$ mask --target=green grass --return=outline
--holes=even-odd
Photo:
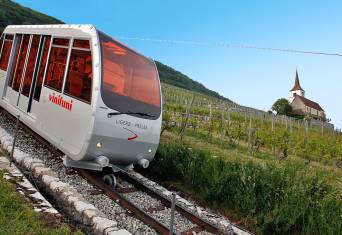
[[[161,182],[171,182],[180,185],[195,197],[200,199],[215,208],[222,210],[227,214],[234,214],[238,220],[245,220],[243,225],[260,234],[339,234],[342,229],[342,194],[341,187],[331,184],[333,176],[307,165],[296,162],[287,161],[281,162],[276,161],[256,162],[252,158],[243,160],[239,157],[232,155],[229,159],[222,157],[213,157],[209,152],[197,150],[176,142],[171,141],[160,145],[158,152],[148,171]]]
[[[32,208],[18,192],[16,192],[14,185],[3,179],[3,172],[0,172],[0,234],[7,235],[30,235],[36,234],[43,235],[52,234],[59,235],[80,234],[84,234],[79,231],[73,232],[67,225],[62,223],[58,221],[50,221],[54,219],[49,219],[49,215],[40,215],[33,210]]]

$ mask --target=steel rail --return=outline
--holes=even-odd
[[[94,174],[88,173],[90,172],[82,169],[78,169],[79,174],[89,182],[93,185],[94,185],[101,190],[114,201],[130,211],[135,215],[135,217],[139,219],[146,224],[150,225],[153,228],[159,233],[163,235],[169,235],[169,228],[155,219],[126,199],[117,192],[107,185],[99,178]],[[176,235],[176,233],[172,234]]]
[[[177,212],[178,212],[190,221],[202,228],[204,230],[214,234],[229,234],[221,230],[215,225],[211,223],[200,218],[193,213],[188,210],[184,208],[180,205],[176,203],[175,208]],[[158,192],[153,190],[150,188],[146,186],[141,182],[130,175],[129,173],[121,171],[117,176],[122,177],[126,180],[142,190],[152,197],[156,198],[162,202],[165,206],[170,207],[171,207],[171,200],[166,197]]]

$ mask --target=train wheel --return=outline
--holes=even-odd
[[[103,176],[103,181],[108,185],[114,189],[116,188],[117,182],[116,178],[114,174],[108,174]]]

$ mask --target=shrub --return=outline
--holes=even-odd
[[[342,209],[341,190],[332,187],[319,172],[312,172],[308,166],[293,163],[286,161],[281,164],[274,162],[262,164],[256,164],[251,161],[243,162],[236,158],[226,159],[218,157],[211,157],[207,152],[192,150],[184,145],[176,143],[162,144],[158,150],[156,158],[151,164],[150,170],[162,181],[179,181],[189,188],[213,206],[235,211],[241,215],[250,219],[253,228],[260,233],[267,234],[286,234],[290,233],[309,234],[338,234],[342,229]]]

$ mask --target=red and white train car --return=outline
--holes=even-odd
[[[68,166],[98,170],[104,167],[121,167],[139,164],[146,168],[153,158],[159,143],[161,124],[161,95],[160,84],[157,70],[153,61],[143,56],[98,30],[93,25],[47,25],[21,26],[8,26],[4,31],[0,41],[0,105],[13,115],[20,115],[20,120],[60,150],[65,153],[64,164]]]

